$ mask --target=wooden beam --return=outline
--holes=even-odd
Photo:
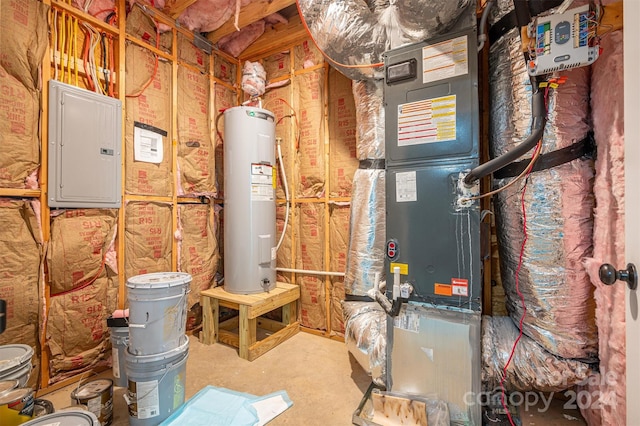
[[[257,0],[241,9],[238,21],[238,26],[242,28],[284,8],[296,3],[295,0]],[[229,20],[216,30],[209,33],[207,37],[212,43],[216,43],[223,37],[237,31],[235,24],[235,16],[232,16]]]
[[[275,51],[278,46],[289,46],[297,44],[309,38],[309,36],[299,17],[295,16],[290,19],[288,24],[277,24],[272,28],[267,29],[263,35],[259,38],[243,52],[240,57],[241,61],[257,58],[266,53]]]
[[[6,196],[11,197],[34,197],[32,198],[40,197],[41,193],[41,189],[30,189],[8,188],[0,188],[0,197]],[[42,144],[45,145],[47,144]]]
[[[598,25],[598,35],[602,35],[611,32],[622,29],[623,25],[623,1],[617,2],[604,6],[604,11],[601,20]],[[527,52],[529,46],[534,46],[534,42],[535,40],[529,37],[527,31],[527,26],[521,28],[521,32],[522,48],[523,52]]]
[[[162,12],[175,19],[187,8],[198,0],[175,0],[168,2]]]

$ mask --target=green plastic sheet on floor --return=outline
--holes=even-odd
[[[212,386],[207,386],[201,390],[164,421],[160,426],[175,426],[188,424],[190,426],[262,426],[293,405],[285,391],[275,392],[261,397],[249,394]]]

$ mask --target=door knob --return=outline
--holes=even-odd
[[[630,290],[636,290],[638,283],[638,275],[637,270],[634,264],[629,263],[626,270],[616,270],[612,264],[602,264],[599,269],[599,277],[602,283],[606,285],[613,285],[618,280],[626,282]]]

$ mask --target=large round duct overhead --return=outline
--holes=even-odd
[[[328,0],[298,0],[299,9],[313,39],[328,57],[331,64],[346,76],[354,80],[375,79],[383,79],[383,70],[381,66],[366,67],[372,64],[379,64],[383,62],[382,54],[389,49],[424,40],[444,32],[454,24],[469,4],[470,0],[346,0],[342,1]]]

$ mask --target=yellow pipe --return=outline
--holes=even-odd
[[[74,20],[74,60],[75,82],[75,86],[78,86],[78,39],[77,41],[78,33],[78,20],[76,17]]]
[[[60,62],[61,72],[60,81],[64,81],[64,75],[65,71],[63,53],[65,43],[66,39],[65,40],[66,33],[65,29],[66,21],[66,13],[63,9],[61,19],[61,34],[60,53],[59,51],[60,57]]]

